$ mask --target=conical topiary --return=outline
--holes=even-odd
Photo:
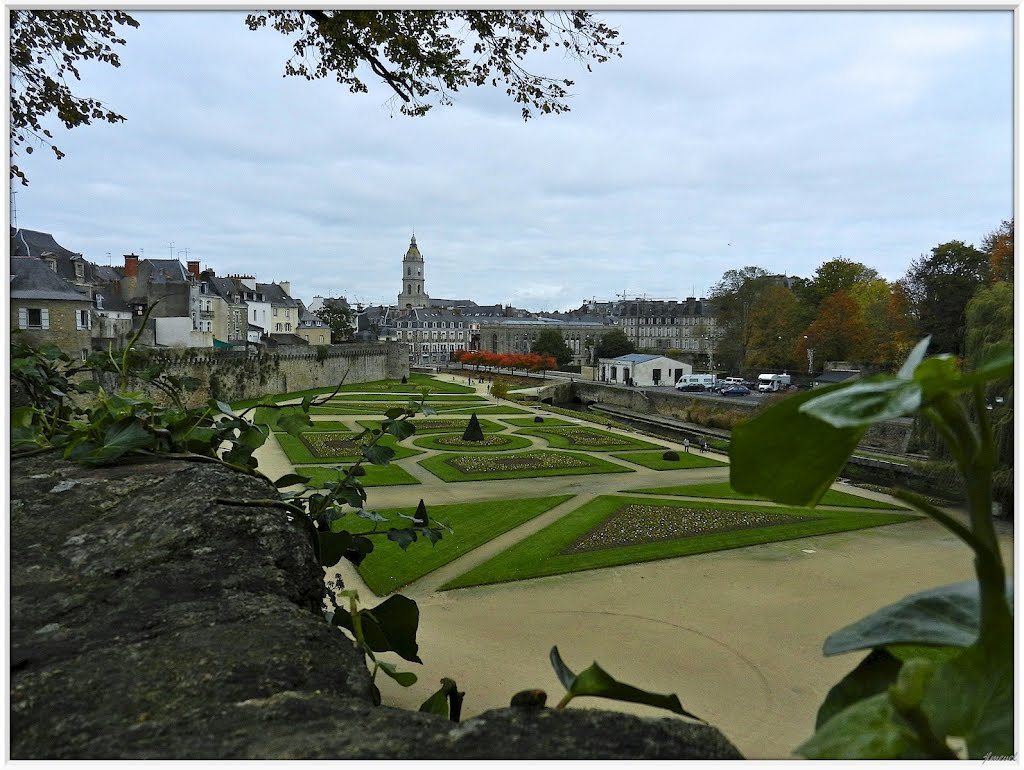
[[[484,440],[484,435],[478,420],[476,413],[473,413],[470,419],[466,429],[462,437],[462,441],[473,442],[479,442]]]

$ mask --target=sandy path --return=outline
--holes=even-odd
[[[531,534],[595,496],[632,488],[728,479],[728,467],[658,472],[638,467],[634,473],[446,484],[415,465],[427,453],[398,462],[424,482],[418,486],[368,488],[369,501],[374,509],[412,505],[421,497],[429,504],[573,493],[576,497],[440,569],[402,591],[417,600],[421,612],[419,638],[422,666],[400,661],[399,669],[415,671],[420,681],[404,690],[383,675],[378,682],[387,704],[416,709],[444,676],[453,677],[465,693],[464,718],[506,704],[513,693],[535,686],[548,691],[550,704],[563,692],[547,660],[550,647],[557,644],[567,665],[578,671],[596,660],[613,676],[647,690],[677,693],[685,707],[721,729],[749,759],[782,759],[812,732],[816,710],[832,685],[857,664],[859,654],[824,658],[820,648],[827,634],[913,591],[974,577],[967,549],[938,525],[926,520],[620,567],[437,593],[436,587]],[[292,470],[276,441],[259,449],[260,468],[274,477]],[[643,706],[582,698],[571,706],[615,709],[654,717],[667,714]],[[338,565],[347,587],[358,590],[366,605],[377,601],[350,564]],[[1009,566],[1013,564],[1012,537],[999,537]],[[856,493],[882,500],[887,497],[857,489]],[[652,442],[675,446],[672,441],[650,438]],[[476,389],[486,396],[486,383]],[[464,384],[466,378],[445,378]]]

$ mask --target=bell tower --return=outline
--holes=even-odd
[[[410,308],[420,308],[428,306],[429,298],[425,290],[424,259],[417,246],[414,234],[402,262],[402,283],[398,301],[399,310]]]

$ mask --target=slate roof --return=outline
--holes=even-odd
[[[51,270],[45,262],[35,257],[19,257],[13,256],[10,260],[11,281],[10,286],[10,298],[17,299],[61,300],[92,302],[88,296],[78,291],[62,278]]]
[[[109,311],[130,312],[131,308],[125,302],[121,297],[117,285],[102,284],[95,287],[94,295],[102,296],[102,308],[97,307],[97,310],[104,311]]]
[[[22,228],[16,228],[12,226],[10,230],[11,242],[11,256],[28,256],[39,257],[45,252],[50,252],[57,256],[73,257],[77,254],[69,250],[57,243],[51,234]]]
[[[617,357],[611,360],[615,361],[633,363],[642,363],[661,358],[665,356],[646,354],[632,353]]]
[[[263,293],[265,301],[272,304],[287,307],[297,307],[297,301],[285,293],[283,289],[277,284],[266,284],[256,283],[257,291]]]
[[[461,299],[457,300],[451,299],[430,298],[428,301],[428,306],[433,307],[448,307],[471,308],[476,308],[478,307],[476,303],[470,300]]]
[[[276,333],[269,335],[268,341],[272,344],[279,345],[308,345],[307,340],[292,333]]]
[[[154,283],[177,282],[186,282],[190,280],[190,275],[184,266],[177,260],[147,259],[140,262],[140,270],[142,265],[145,264],[149,266],[149,281]]]
[[[226,301],[230,304],[246,304],[241,298],[240,293],[234,281],[226,277],[207,276],[205,279],[213,293]]]

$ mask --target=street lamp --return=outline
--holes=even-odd
[[[708,344],[709,353],[708,354],[708,366],[709,370],[713,375],[714,371],[713,359],[714,351],[714,337],[711,335],[706,335],[701,338]]]
[[[812,344],[809,336],[805,335],[804,334],[804,338],[807,342],[808,374],[813,374],[813,368],[814,348],[810,346]]]

